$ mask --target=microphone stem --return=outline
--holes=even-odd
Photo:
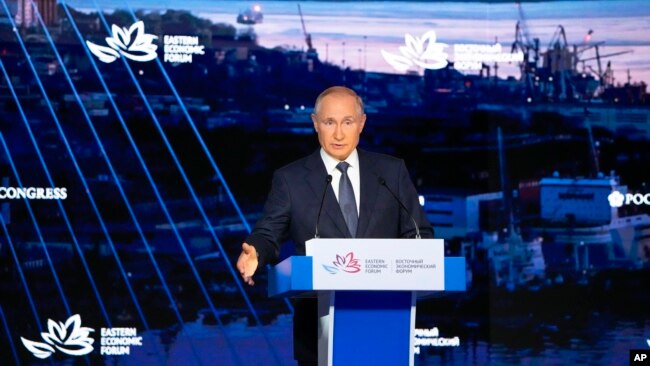
[[[409,215],[409,217],[413,223],[416,231],[416,235],[415,238],[417,239],[421,239],[421,237],[418,225],[411,213],[399,198],[388,186],[384,179],[380,177],[379,180],[380,184],[384,186],[390,193],[395,199],[403,210]]]
[[[332,179],[332,175],[328,174],[326,178],[326,183],[325,188],[323,192],[320,204],[315,227],[315,233],[314,238],[318,239],[320,236],[318,231],[318,227],[320,218],[322,212],[324,201],[326,194],[328,186],[331,183]]]

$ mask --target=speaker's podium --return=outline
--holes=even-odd
[[[444,244],[442,239],[312,239],[306,243],[306,256],[290,256],[269,271],[269,296],[317,296],[320,320],[319,329],[319,366],[364,365],[414,365],[414,350],[415,304],[418,297],[440,291],[466,291],[465,257],[444,257]]]

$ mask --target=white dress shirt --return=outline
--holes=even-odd
[[[355,197],[355,200],[357,208],[357,215],[360,211],[360,173],[358,153],[355,148],[345,161],[349,164],[347,171],[348,176],[351,182]],[[325,166],[328,174],[332,175],[332,179],[331,184],[337,200],[338,202],[339,188],[339,184],[342,173],[336,167],[340,162],[340,161],[330,156],[321,147],[320,151],[320,155]]]

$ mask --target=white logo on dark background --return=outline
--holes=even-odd
[[[113,23],[112,28],[112,37],[106,37],[106,43],[111,47],[101,46],[86,40],[86,43],[92,53],[99,58],[100,62],[111,63],[121,56],[125,57],[132,60],[142,62],[151,61],[157,57],[156,49],[159,47],[152,42],[159,37],[144,32],[144,22],[138,21],[129,28],[125,27],[121,28]]]
[[[650,193],[643,194],[637,193],[633,194],[631,193],[627,193],[624,195],[618,191],[614,191],[608,196],[608,200],[611,207],[618,208],[624,205],[628,205],[632,204],[637,205],[650,205]]]
[[[41,200],[41,199],[48,200],[64,200],[68,197],[67,188],[63,187],[0,187],[0,200],[9,199],[18,199]]]
[[[21,337],[21,341],[28,350],[33,353],[35,357],[43,359],[47,358],[57,351],[74,356],[80,356],[85,355],[93,351],[93,345],[94,339],[89,337],[90,332],[94,332],[94,329],[86,327],[81,327],[81,317],[77,314],[67,319],[65,323],[61,322],[56,322],[48,318],[48,332],[42,332],[41,336],[45,343],[31,341]]]
[[[414,65],[426,69],[440,69],[446,67],[448,63],[448,55],[444,50],[448,45],[444,43],[436,43],[436,32],[432,30],[427,32],[421,37],[415,37],[410,34],[405,34],[405,46],[399,46],[400,55],[391,53],[381,50],[382,55],[386,61],[398,71],[405,71]]]
[[[625,196],[618,191],[614,191],[608,196],[608,200],[611,207],[622,207],[625,199]]]

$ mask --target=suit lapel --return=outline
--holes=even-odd
[[[318,150],[309,156],[305,163],[305,167],[307,170],[305,177],[306,180],[312,190],[314,195],[318,198],[318,204],[320,204],[321,195],[325,188],[327,172],[320,156],[320,150]],[[327,189],[323,206],[324,215],[321,215],[319,228],[325,227],[324,218],[329,217],[335,228],[339,231],[340,237],[349,238],[351,237],[339,205],[331,185]]]
[[[356,236],[358,238],[364,237],[369,225],[370,219],[374,210],[379,185],[378,180],[378,176],[375,170],[375,162],[362,150],[358,149],[360,172],[360,208],[359,219]]]

